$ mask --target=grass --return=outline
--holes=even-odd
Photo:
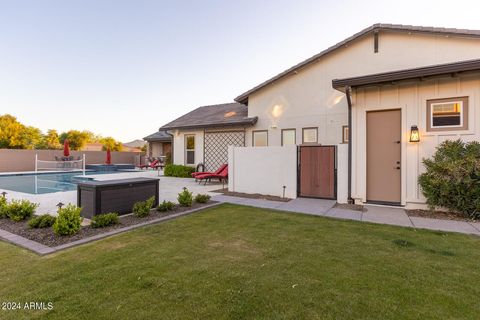
[[[0,311],[0,319],[250,319],[475,319],[480,313],[480,304],[476,301],[480,295],[480,239],[474,236],[426,231],[301,215],[230,205],[224,205],[165,223],[144,228],[48,256],[41,257],[6,243],[0,242],[0,301],[37,302],[53,302],[55,308],[50,311]]]

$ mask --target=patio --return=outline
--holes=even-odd
[[[184,186],[195,194],[202,193],[207,193],[211,195],[216,195],[210,191],[221,188],[221,184],[215,182],[205,185],[199,184],[192,179],[184,178],[176,178],[163,176],[162,171],[150,170],[144,171],[96,175],[88,176],[100,181],[122,179],[143,177],[156,178],[160,179],[159,200],[176,201],[178,194]],[[71,203],[76,205],[77,201],[77,191],[72,191],[60,192],[35,195],[6,190],[8,199],[26,199],[35,203],[40,203],[36,213],[41,214],[48,213],[56,216],[58,202],[65,204]]]

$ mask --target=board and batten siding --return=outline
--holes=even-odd
[[[258,122],[254,127],[247,130],[246,145],[250,146],[252,142],[252,130],[268,130],[269,146],[281,146],[281,129],[295,128],[297,144],[301,144],[301,129],[307,127],[318,127],[318,137],[319,143],[328,145],[342,143],[342,126],[347,124],[347,104],[344,94],[332,89],[332,80],[430,65],[453,62],[478,58],[480,50],[480,39],[412,33],[381,31],[379,35],[379,53],[374,53],[374,42],[372,33],[344,47],[322,57],[315,63],[298,70],[296,74],[289,75],[251,94],[248,100],[248,117],[258,117]],[[277,117],[272,115],[277,111]]]
[[[446,140],[462,139],[464,141],[480,141],[480,74],[471,74],[457,77],[393,85],[356,89],[353,93],[352,126],[353,145],[352,156],[352,197],[358,202],[366,202],[366,168],[367,164],[366,145],[366,113],[369,111],[395,109],[401,109],[402,118],[401,123],[402,136],[401,147],[402,152],[401,161],[401,181],[402,189],[401,204],[411,208],[424,207],[425,200],[418,184],[418,176],[425,170],[422,163],[422,159],[431,157],[440,143]],[[461,130],[426,132],[427,100],[458,97],[469,96],[468,114],[468,130]],[[420,142],[416,143],[409,142],[410,127],[417,124],[420,131]]]

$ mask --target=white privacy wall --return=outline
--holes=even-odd
[[[251,194],[256,193],[266,195],[283,196],[283,186],[285,186],[285,197],[290,198],[297,198],[297,151],[296,146],[272,147],[234,147],[230,146],[228,152],[229,176],[228,187],[229,191],[247,193]]]

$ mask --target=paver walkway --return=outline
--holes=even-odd
[[[368,210],[363,212],[352,210],[337,208],[334,207],[336,201],[319,199],[299,198],[286,202],[273,201],[258,199],[252,199],[220,195],[211,198],[216,201],[272,209],[315,215],[336,218],[369,222],[373,223],[386,224],[407,227],[453,232],[478,235],[480,236],[480,223],[461,221],[434,219],[408,216],[404,209],[369,205],[364,206]]]

